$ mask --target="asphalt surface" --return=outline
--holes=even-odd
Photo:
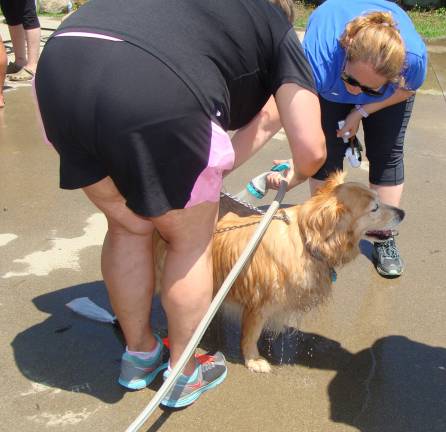
[[[219,347],[227,356],[229,373],[225,382],[185,410],[170,412],[157,409],[142,431],[284,431],[444,432],[446,428],[446,296],[444,272],[445,265],[446,159],[445,143],[446,129],[446,42],[435,41],[429,44],[430,62],[428,80],[418,93],[406,141],[406,184],[402,205],[407,213],[398,242],[407,267],[402,278],[388,280],[378,276],[370,261],[370,245],[364,242],[361,246],[363,254],[340,271],[330,301],[304,318],[297,333],[286,332],[275,339],[267,333],[262,339],[262,350],[275,364],[270,375],[251,374],[242,364],[238,347],[239,327],[222,318],[214,322],[200,348]],[[118,327],[77,316],[65,306],[70,300],[86,296],[103,308],[110,310],[100,271],[100,249],[105,230],[104,218],[79,191],[58,190],[58,162],[55,152],[43,142],[29,83],[14,85],[7,83],[6,108],[0,111],[0,341],[2,348],[0,352],[0,430],[33,432],[42,430],[123,431],[145,407],[159,386],[160,380],[140,392],[125,392],[116,382],[122,350],[122,338]],[[273,158],[289,157],[285,135],[280,133],[257,156],[225,180],[226,191],[239,192],[250,178],[269,168]],[[291,203],[303,202],[308,196],[308,188],[304,185],[286,194],[285,201]],[[347,180],[368,182],[366,163],[360,169],[349,169]],[[163,332],[164,320],[158,303],[154,305],[154,325]],[[56,20],[42,19],[42,27],[49,29],[57,27]],[[0,23],[0,31],[9,50],[7,27]],[[50,32],[44,30],[42,44]]]

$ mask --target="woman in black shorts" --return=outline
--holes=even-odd
[[[383,0],[327,0],[310,15],[303,43],[304,50],[313,70],[321,104],[322,123],[327,143],[327,161],[309,182],[313,193],[332,172],[343,168],[345,149],[342,137],[355,137],[361,122],[363,128],[366,153],[369,163],[369,186],[376,191],[383,203],[399,207],[404,185],[404,138],[411,114],[416,90],[421,86],[426,76],[427,66],[427,51],[408,14],[393,1]],[[375,243],[372,255],[377,272],[385,277],[398,277],[403,273],[404,265],[394,238]],[[340,128],[338,122],[343,120],[345,124]]]
[[[40,38],[41,34],[40,23],[37,14],[35,0],[0,0],[0,6],[4,15],[9,28],[12,42],[15,60],[8,65],[7,69],[8,79],[12,81],[22,81],[31,80],[35,73],[39,56],[40,48]]]
[[[102,270],[113,308],[124,332],[127,348],[123,356],[119,382],[130,390],[146,387],[163,368],[170,366],[161,364],[161,341],[151,331],[149,317],[153,290],[152,235],[156,228],[168,243],[162,286],[161,298],[168,320],[171,365],[175,365],[210,304],[212,295],[212,236],[216,221],[223,173],[239,165],[274,135],[283,124],[288,136],[295,168],[287,175],[291,188],[316,172],[325,159],[325,144],[321,127],[319,106],[310,69],[288,17],[280,7],[265,0],[235,0],[225,1],[191,0],[184,2],[169,0],[128,0],[124,11],[119,0],[92,0],[66,20],[48,42],[42,54],[36,76],[36,92],[47,137],[60,155],[60,187],[68,189],[82,188],[90,199],[107,216],[108,230],[102,252]],[[174,407],[186,406],[194,401],[205,391],[219,384],[227,376],[224,356],[218,352],[214,357],[190,360],[173,390],[162,403]],[[231,141],[227,133],[230,129],[238,131]],[[292,1],[280,1],[289,12]]]

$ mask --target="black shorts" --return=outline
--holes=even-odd
[[[40,27],[36,9],[35,0],[0,0],[0,6],[5,17],[6,23],[10,26],[23,25],[24,29],[27,30],[35,29]]]
[[[46,135],[60,155],[60,187],[68,189],[81,188],[95,183],[107,176],[111,177],[130,209],[143,216],[158,216],[172,209],[180,209],[206,201],[218,201],[223,170],[232,168],[234,155],[229,137],[205,115],[198,101],[185,84],[164,64],[147,52],[126,42],[84,37],[61,36],[50,39],[41,55],[36,74],[36,93]],[[215,155],[215,142],[223,146],[223,151]]]
[[[405,134],[412,111],[414,100],[414,95],[405,101],[388,107],[371,114],[368,118],[363,118],[362,122],[367,159],[369,160],[369,180],[371,184],[392,186],[404,183],[404,166],[403,159]],[[338,122],[346,117],[354,107],[354,105],[331,102],[319,97],[321,106],[322,124],[326,140],[327,150],[327,158],[325,163],[313,177],[319,180],[325,180],[329,174],[337,170],[342,170],[345,151],[345,146],[341,138],[337,138]]]

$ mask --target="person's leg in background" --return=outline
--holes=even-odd
[[[321,111],[321,121],[326,141],[327,151],[327,158],[325,163],[315,175],[309,179],[310,192],[313,196],[319,187],[320,188],[328,176],[334,171],[343,169],[343,163],[345,151],[345,145],[342,139],[337,137],[336,133],[339,128],[337,123],[341,120],[344,120],[353,107],[349,104],[342,104],[328,101],[319,96]]]
[[[3,108],[5,105],[3,92],[3,88],[5,80],[7,64],[7,56],[6,52],[1,36],[0,37],[0,108]]]
[[[405,135],[412,111],[414,100],[414,96],[401,103],[388,107],[373,114],[363,121],[364,136],[366,149],[366,154],[370,164],[369,177],[370,187],[376,191],[383,203],[399,207],[404,186],[404,165],[403,160]],[[375,243],[373,256],[377,270],[382,276],[397,277],[401,275],[404,269],[404,264],[393,237],[387,241],[380,243]]]
[[[14,52],[14,62],[7,66],[8,79],[15,81],[30,80],[35,73],[40,51],[40,43],[41,31],[34,0],[18,0],[13,2],[2,0],[1,5],[8,25]]]
[[[17,72],[26,65],[27,61],[26,50],[26,45],[25,32],[22,24],[15,25],[8,25],[12,43],[14,56],[14,64],[19,68],[15,72],[11,72],[13,73]]]
[[[40,23],[37,14],[36,5],[34,0],[26,0],[23,15],[23,26],[25,34],[27,53],[27,62],[25,68],[35,74],[40,52],[40,46],[41,32]]]
[[[26,44],[20,9],[21,11],[24,0],[13,1],[9,0],[0,0],[0,6],[8,26],[10,36],[13,47],[14,61],[9,63],[7,70],[7,74],[17,73],[26,63]]]

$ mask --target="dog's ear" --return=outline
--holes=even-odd
[[[338,170],[330,174],[330,175],[324,183],[317,193],[328,194],[333,193],[334,190],[338,185],[343,184],[346,176],[346,172],[345,172]]]
[[[299,229],[306,249],[314,256],[329,262],[333,266],[339,264],[343,256],[352,249],[351,213],[345,206],[336,196],[336,189],[343,181],[344,176],[337,173],[328,179],[324,186],[319,190],[317,194],[305,203],[301,208],[298,218]]]

